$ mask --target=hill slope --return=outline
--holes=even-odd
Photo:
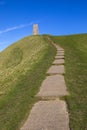
[[[32,106],[35,102],[37,99],[33,96],[37,93],[42,81],[44,80],[46,71],[50,66],[53,60],[56,53],[55,47],[51,45],[48,40],[46,36],[30,36],[32,37],[27,37],[21,40],[9,47],[1,53],[0,54],[0,130],[17,130],[20,128],[21,124],[27,117]],[[84,35],[61,36],[48,36],[57,44],[58,44],[64,48],[65,52],[65,64],[66,74],[65,76],[66,82],[70,96],[64,98],[66,101],[68,105],[68,109],[70,114],[70,124],[71,130],[87,130],[87,77],[87,34],[82,34]]]
[[[67,102],[70,115],[70,124],[71,130],[87,130],[87,34],[83,34],[81,35],[63,36],[58,37],[56,36],[50,38],[57,44],[58,44],[64,48],[65,52],[65,64],[66,74],[65,76],[68,89],[70,93],[70,95],[69,97],[65,97],[65,99]]]
[[[20,126],[21,122],[26,118],[29,112],[29,111],[36,100],[37,99],[33,96],[38,92],[39,86],[40,88],[41,83],[45,77],[45,74],[47,70],[51,64],[54,58],[54,56],[56,52],[56,50],[49,42],[45,37],[46,36],[31,36],[23,39],[12,45],[2,52],[1,51],[0,58],[0,130],[17,130]]]
[[[46,50],[48,46],[49,45],[45,43],[42,37],[43,36],[36,36],[34,37],[33,36],[25,38],[18,42],[14,44],[8,48],[0,54],[0,80],[1,78],[0,83],[0,88],[2,92],[2,93],[7,92],[9,92],[7,91],[11,89],[10,88],[11,84],[14,84],[17,79],[19,78],[17,77],[21,75],[19,74],[25,74],[28,70],[32,69],[33,64],[37,63],[42,58],[44,54],[42,55],[41,55],[43,50],[43,53],[45,53],[45,48]],[[7,85],[6,83],[7,81]],[[9,85],[10,83],[10,86]]]

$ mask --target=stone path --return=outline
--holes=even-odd
[[[65,65],[52,65],[47,72],[47,74],[51,74],[49,75],[56,74],[64,74],[65,73],[64,66]]]
[[[57,59],[52,63],[55,65],[63,65],[64,63],[64,59]]]
[[[32,108],[31,113],[23,127],[22,126],[21,130],[69,130],[68,123],[69,125],[69,120],[67,111],[65,102],[60,100],[57,100],[53,101],[40,101],[34,105],[33,110]]]
[[[42,100],[40,101],[38,101],[33,107],[27,120],[20,130],[69,130],[69,117],[67,109],[67,106],[65,101],[58,99],[62,96],[65,96],[70,94],[68,93],[64,78],[65,71],[64,68],[64,62],[65,64],[64,57],[64,49],[59,46],[54,44],[57,50],[57,54],[56,54],[54,62],[53,61],[52,65],[47,72],[47,76],[45,80],[43,81],[39,91],[36,96],[37,97]]]
[[[55,59],[64,59],[64,56],[62,56],[56,55]]]
[[[66,95],[68,94],[65,82],[64,77],[63,75],[51,75],[53,76],[48,76],[44,81],[41,86],[39,93],[36,95],[39,97],[43,97],[41,98],[46,97],[51,97],[52,98]]]

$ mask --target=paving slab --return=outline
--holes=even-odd
[[[57,53],[58,56],[64,56],[64,53]]]
[[[66,54],[64,52],[60,52],[58,50],[56,54]]]
[[[57,49],[58,53],[60,51],[64,51],[64,49]]]
[[[57,55],[56,54],[55,59],[64,59],[64,56],[61,56]]]
[[[56,45],[56,48],[59,49],[64,49],[58,45]]]
[[[64,49],[60,48],[56,48],[58,52],[59,51],[64,51]]]
[[[55,44],[54,45],[57,49],[58,46]]]
[[[63,51],[65,50],[61,47],[57,46],[55,46],[58,52],[59,51]]]
[[[57,54],[63,54],[64,56],[64,52],[59,52],[58,50]]]
[[[54,46],[57,48],[61,48],[63,47],[59,47],[61,46],[55,44]]]
[[[62,52],[64,52],[64,49],[60,48],[62,49],[57,49],[57,51]]]
[[[64,74],[65,73],[64,66],[65,65],[52,65],[47,72],[47,74]]]
[[[60,100],[55,100],[57,101],[40,101],[35,104],[32,109],[28,118],[26,122],[20,130],[69,130],[69,116],[67,110],[66,104],[65,102]]]
[[[64,51],[58,51],[56,52],[63,53],[64,53]]]
[[[62,48],[56,48],[58,52],[59,51],[64,51],[64,49]]]
[[[61,96],[63,96],[68,95],[68,94],[65,82],[64,77],[63,75],[51,75],[53,76],[48,76],[43,82],[40,88],[40,90],[36,96],[37,97],[41,97],[46,99],[47,96],[47,100],[48,99],[52,98],[50,99],[55,98]]]
[[[53,64],[55,65],[59,65],[64,64],[64,59],[57,59],[55,60],[54,60]]]

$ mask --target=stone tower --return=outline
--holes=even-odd
[[[39,33],[38,28],[38,24],[34,24],[33,27],[33,35],[38,35]]]

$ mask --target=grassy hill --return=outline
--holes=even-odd
[[[18,130],[18,129],[25,119],[27,118],[29,111],[36,100],[35,95],[38,91],[42,81],[44,80],[46,73],[47,70],[51,64],[53,60],[56,53],[56,50],[49,42],[45,37],[46,36],[31,36],[23,39],[12,45],[2,52],[0,54],[0,130]]]
[[[45,78],[47,69],[50,67],[56,53],[56,50],[54,46],[50,44],[47,38],[47,36],[43,35],[45,36],[33,36],[27,37],[15,43],[2,52],[0,54],[0,130],[19,130],[20,127],[29,114],[29,111],[37,100],[34,96],[37,93],[42,82]],[[55,43],[63,47],[65,51],[65,68],[66,72],[65,77],[66,82],[70,96],[63,97],[64,100],[66,100],[68,109],[70,114],[70,126],[71,130],[87,130],[87,34],[81,34],[83,35],[62,36],[49,36]]]
[[[65,99],[68,105],[68,109],[70,114],[70,124],[71,130],[87,130],[87,34],[83,34],[81,35],[63,36],[58,37],[56,36],[50,38],[55,42],[55,43],[60,45],[64,48],[65,52],[65,64],[66,74],[65,76],[68,89],[70,93],[70,95],[69,97],[65,97]]]

